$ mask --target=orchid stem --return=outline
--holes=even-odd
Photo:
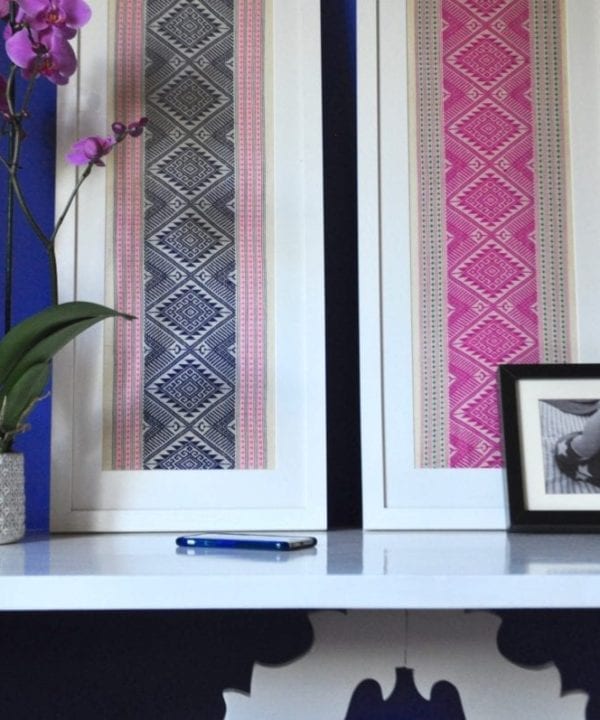
[[[21,110],[21,116],[23,117],[27,114],[29,105],[35,84],[35,74],[29,79],[23,99]]]
[[[14,261],[13,255],[14,241],[14,190],[12,181],[8,182],[6,201],[7,205],[7,216],[5,252],[5,275],[4,298],[4,333],[8,332],[12,324],[13,267]],[[15,100],[14,72],[11,71],[8,80],[6,90],[6,99],[10,111],[14,108]],[[9,145],[8,147],[9,157],[14,160],[17,152],[15,134],[13,126],[9,135]]]
[[[22,134],[22,122],[27,113],[33,90],[36,73],[33,74],[26,87],[20,109],[16,108],[15,80],[17,68],[13,63],[7,79],[6,96],[10,126],[8,156],[8,162],[1,159],[8,172],[9,182],[7,193],[7,228],[5,266],[5,333],[10,329],[12,321],[13,261],[14,237],[14,208],[16,199],[26,220],[42,244],[48,256],[50,282],[51,304],[58,304],[58,276],[54,240],[58,225],[49,238],[34,217],[22,190],[18,176]],[[14,24],[16,3],[10,3],[11,12],[10,23]],[[60,220],[61,224],[74,198],[74,193],[69,199],[67,207]]]
[[[7,216],[5,258],[5,275],[4,298],[4,333],[8,332],[12,324],[12,303],[13,281],[13,254],[14,214],[14,191],[12,182],[8,182],[6,201],[7,205]],[[14,138],[12,133],[9,138],[9,153],[12,153]]]
[[[50,245],[47,249],[49,266],[51,305],[58,305],[58,276],[56,256],[54,245]]]
[[[25,217],[37,236],[47,250],[50,243],[49,239],[36,221],[31,212],[23,195],[21,187],[15,171],[11,169],[10,172],[11,185],[14,191],[15,196]]]
[[[83,183],[91,173],[93,163],[88,164],[78,180],[61,214],[56,222],[54,229],[48,240],[46,247],[48,253],[50,266],[51,294],[52,304],[58,304],[58,276],[55,249],[55,243],[57,235]]]
[[[53,231],[47,241],[53,246],[57,235],[83,183],[90,174],[93,167],[93,163],[89,163],[79,178],[69,198],[66,203],[64,208],[56,223]]]

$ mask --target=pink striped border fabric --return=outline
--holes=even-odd
[[[237,333],[238,337],[236,415],[236,467],[243,469],[264,468],[266,463],[265,422],[265,347],[264,206],[264,167],[263,64],[264,47],[263,6],[262,0],[237,1],[235,50],[236,62],[236,209]]]
[[[115,326],[114,376],[113,385],[113,464],[115,469],[138,469],[142,467],[143,457],[142,430],[143,426],[144,326],[143,278],[144,274],[144,200],[143,195],[144,155],[142,142],[125,142],[115,154],[114,226],[114,282],[116,307],[122,311],[136,316],[137,320],[132,322],[117,320]],[[115,118],[125,122],[143,116],[144,39],[145,5],[144,0],[127,0],[118,2],[115,56]]]

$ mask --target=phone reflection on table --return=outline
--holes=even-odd
[[[181,547],[177,546],[176,551],[178,555],[196,556],[215,559],[218,558],[238,559],[267,563],[276,563],[287,562],[294,558],[313,556],[317,554],[317,547],[312,547],[300,549],[294,551],[260,550],[232,548]]]

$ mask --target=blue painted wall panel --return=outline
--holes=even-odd
[[[21,159],[21,182],[35,216],[44,230],[52,228],[54,215],[54,191],[56,88],[43,78],[36,82],[30,114],[25,123],[26,134]],[[15,210],[15,223],[13,324],[43,308],[49,303],[49,273],[46,253],[20,212]],[[45,399],[30,416],[31,430],[18,438],[15,449],[26,452],[27,527],[31,530],[46,530],[48,526],[49,488],[50,399]],[[0,186],[0,266],[4,269],[7,207],[6,202],[7,177],[3,171]],[[0,296],[4,307],[4,271],[0,275]],[[0,66],[2,74],[6,75],[6,59],[3,55]],[[5,157],[6,141],[4,137],[2,150]],[[0,322],[4,323],[4,309]]]

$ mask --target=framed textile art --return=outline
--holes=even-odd
[[[81,37],[79,85],[67,86],[59,99],[58,208],[74,186],[60,159],[75,137],[103,134],[113,120],[150,119],[141,142],[124,143],[103,170],[94,170],[79,196],[76,215],[60,239],[61,300],[84,299],[104,303],[136,316],[133,322],[117,321],[84,335],[56,360],[54,377],[51,529],[65,531],[323,528],[326,522],[325,497],[324,323],[319,1],[311,0],[113,0],[91,3],[95,14]]]
[[[588,0],[358,0],[359,204],[360,326],[364,520],[367,528],[505,528],[507,521],[502,462],[497,370],[499,364],[594,362],[599,356],[600,327],[594,306],[600,220],[592,190],[600,181],[600,131],[591,114],[597,112],[600,57],[595,28],[600,27],[600,8]]]

